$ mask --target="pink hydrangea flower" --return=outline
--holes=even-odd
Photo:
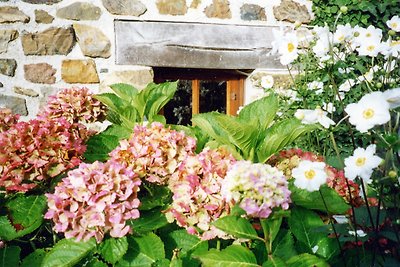
[[[6,108],[0,108],[0,132],[2,132],[8,130],[10,127],[18,122],[20,115],[16,114],[12,114],[12,112],[10,109]]]
[[[179,132],[165,127],[161,123],[155,122],[148,127],[140,125],[135,126],[133,133],[128,140],[121,141],[119,146],[110,153],[110,157],[115,161],[122,162],[133,169],[134,172],[149,182],[162,185],[166,184],[171,175],[177,170],[180,163],[189,155],[193,155],[196,145],[196,141],[191,137],[186,136],[183,131]]]
[[[80,124],[72,124],[63,118],[49,120],[45,119],[34,119],[27,122],[22,121],[12,125],[8,130],[0,133],[0,188],[4,188],[7,191],[18,191],[25,192],[33,188],[39,183],[55,176],[66,170],[76,167],[81,161],[82,156],[86,149],[85,142],[88,136],[88,132],[84,126]]]
[[[249,161],[238,161],[231,167],[222,183],[221,193],[227,201],[233,201],[238,204],[246,212],[249,217],[262,218],[268,218],[274,209],[280,207],[283,209],[288,209],[289,207],[291,193],[288,188],[288,183],[286,178],[283,173],[276,168],[266,164],[256,163],[252,163]]]
[[[67,177],[65,178],[57,185],[53,194],[46,194],[49,209],[45,215],[45,219],[51,219],[55,222],[54,229],[57,232],[63,232],[66,238],[75,238],[77,241],[82,240],[86,241],[94,236],[99,244],[107,232],[113,237],[123,237],[131,231],[130,226],[126,225],[126,221],[130,219],[134,219],[139,217],[138,207],[140,203],[137,197],[137,194],[141,181],[135,173],[116,162],[110,161],[103,163],[97,161],[91,164],[82,163],[79,168],[69,172]]]
[[[86,88],[73,87],[71,88],[67,88],[60,91],[55,95],[49,96],[47,103],[43,111],[38,114],[39,117],[50,118],[58,118],[62,117],[67,119],[71,123],[91,123],[104,120],[106,116],[106,106],[92,96],[94,95]]]
[[[221,194],[221,183],[224,178],[229,167],[236,161],[231,154],[223,150],[212,150],[207,148],[197,155],[189,156],[183,161],[176,173],[173,174],[169,182],[169,187],[173,193],[173,201],[170,208],[165,212],[170,222],[176,220],[178,225],[187,229],[188,233],[197,235],[204,240],[215,238],[215,237],[226,238],[228,235],[210,224],[220,217],[229,213],[230,209],[229,203],[224,200]]]

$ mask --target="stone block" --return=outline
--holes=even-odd
[[[19,114],[23,116],[27,116],[28,115],[28,111],[26,103],[26,101],[24,98],[6,95],[0,95],[0,107],[3,107],[11,109],[14,114]]]
[[[30,21],[30,17],[23,12],[17,7],[13,6],[1,6],[0,9],[0,23],[11,23],[18,22],[27,23]]]
[[[56,14],[59,18],[74,20],[98,20],[100,17],[102,13],[100,8],[90,3],[84,2],[76,2],[70,5],[59,9]]]
[[[17,61],[14,59],[0,59],[0,74],[13,77],[15,75],[15,71],[17,67]]]
[[[97,57],[108,58],[111,54],[110,49],[111,45],[110,41],[106,35],[99,29],[95,27],[90,26],[81,24],[74,24],[73,27],[75,31],[76,37],[79,45],[82,51],[85,56],[93,57]]]
[[[90,59],[86,60],[63,60],[62,65],[61,75],[63,80],[68,83],[99,83],[99,78],[97,73],[96,66],[94,61]]]
[[[102,2],[104,7],[112,14],[117,15],[139,16],[145,13],[147,10],[146,6],[140,1],[138,0],[103,0]]]
[[[36,64],[30,64],[24,65],[25,79],[33,83],[48,84],[54,84],[56,80],[55,76],[56,70],[50,64],[44,63],[40,63]]]
[[[23,50],[25,55],[67,55],[72,49],[76,42],[74,34],[72,27],[66,28],[52,27],[42,32],[34,33],[27,33],[23,35],[21,39],[22,43]]]

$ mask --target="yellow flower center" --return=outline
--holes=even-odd
[[[366,158],[364,157],[361,157],[357,158],[355,163],[356,165],[356,166],[360,167],[364,165],[366,160]]]
[[[295,47],[293,43],[288,43],[287,46],[288,52],[292,53],[291,52],[295,49]]]
[[[392,22],[394,23],[391,23],[391,27],[393,28],[397,28],[397,26],[398,26],[396,22]]]
[[[373,51],[375,47],[374,45],[371,45],[367,47],[368,52],[369,51]]]
[[[312,170],[308,170],[304,172],[305,176],[308,180],[311,180],[315,177],[316,173],[315,171],[311,169]]]
[[[368,33],[367,32],[366,37],[371,37],[371,33]]]
[[[374,110],[370,108],[369,108],[363,111],[363,117],[366,119],[371,119],[374,115]]]

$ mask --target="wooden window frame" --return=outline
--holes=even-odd
[[[174,68],[167,68],[153,67],[154,77],[154,82],[159,83],[168,80],[192,80],[192,115],[200,113],[200,80],[225,81],[227,82],[226,93],[226,113],[230,115],[236,116],[239,108],[244,102],[244,82],[246,77],[242,71],[232,70],[202,69]]]

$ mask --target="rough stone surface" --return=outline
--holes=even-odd
[[[110,41],[106,35],[102,31],[95,27],[90,26],[81,24],[74,24],[73,27],[75,31],[76,37],[79,45],[82,51],[85,56],[93,57],[97,57],[108,58],[111,54],[110,49],[111,45]]]
[[[43,10],[35,10],[35,22],[45,24],[49,24],[53,22],[54,18],[53,16],[52,16],[47,12]]]
[[[38,97],[39,95],[39,93],[38,93],[32,89],[28,89],[16,86],[13,89],[16,94],[18,94],[31,97]]]
[[[61,75],[63,80],[68,83],[99,83],[99,78],[96,70],[96,66],[94,61],[90,59],[86,60],[63,60],[62,65]]]
[[[15,75],[15,71],[17,67],[17,61],[14,59],[0,59],[0,74],[13,77]]]
[[[138,89],[142,89],[146,87],[147,84],[153,81],[154,76],[153,72],[151,68],[147,68],[145,69],[131,70],[115,71],[110,73],[105,76],[101,83],[99,87],[99,92],[104,92],[111,91],[109,86],[116,83],[124,83],[129,84],[133,86]]]
[[[146,6],[140,1],[138,0],[103,0],[102,2],[104,7],[112,14],[117,15],[139,16],[145,13],[147,10]]]
[[[212,18],[229,19],[232,18],[231,10],[230,9],[228,0],[213,0],[213,3],[205,8],[204,13],[205,13],[207,17]]]
[[[184,0],[157,0],[156,4],[159,12],[160,14],[169,15],[185,15],[187,11],[186,1]]]
[[[56,70],[50,64],[44,63],[39,63],[37,64],[30,64],[24,65],[24,75],[25,79],[33,83],[50,84],[54,84],[56,80],[55,76]]]
[[[190,7],[191,8],[195,9],[199,7],[198,6],[201,4],[201,0],[193,0]]]
[[[258,5],[250,4],[245,4],[241,7],[240,11],[241,19],[244,20],[249,21],[256,20],[265,21],[266,19],[265,9]]]
[[[74,32],[72,27],[66,28],[57,28],[53,27],[39,33],[28,33],[23,35],[21,39],[24,53],[26,55],[67,55],[72,49],[75,44],[75,39]]]
[[[44,4],[51,5],[62,1],[64,0],[23,0],[21,1],[33,4]]]
[[[1,6],[0,9],[0,23],[9,23],[20,22],[27,23],[30,21],[30,17],[28,16],[17,7],[11,6]]]
[[[3,107],[11,109],[13,113],[22,115],[23,116],[29,115],[28,114],[28,112],[26,104],[26,100],[23,98],[12,96],[4,95],[0,95],[0,107]]]
[[[311,17],[306,6],[305,5],[301,5],[298,3],[291,0],[282,0],[281,4],[280,5],[273,8],[273,12],[276,19],[280,21],[298,22],[303,23],[308,23],[311,21]]]
[[[8,52],[7,51],[9,41],[10,42],[16,39],[18,36],[19,35],[17,30],[0,30],[0,53]]]
[[[90,3],[84,2],[77,2],[68,6],[58,9],[56,15],[60,18],[74,20],[97,20],[100,18],[101,14],[101,9],[98,7]]]

